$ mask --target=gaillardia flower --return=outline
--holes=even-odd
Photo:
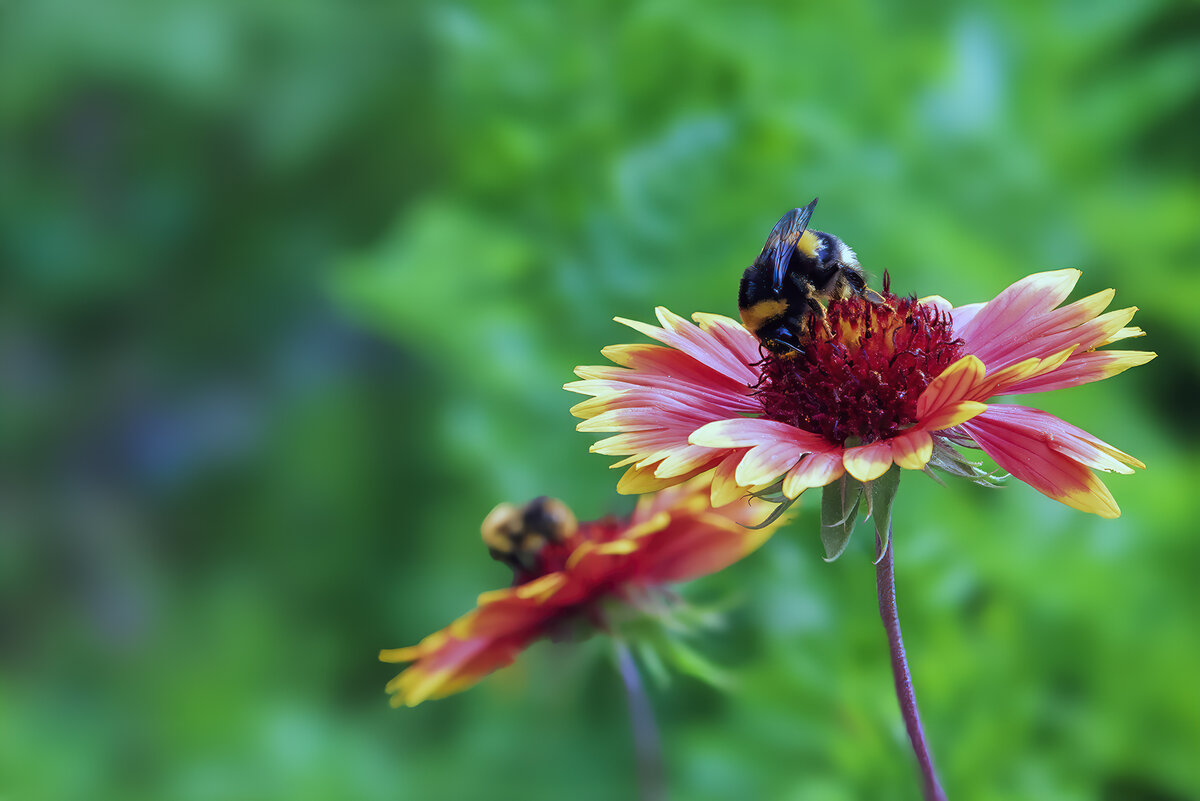
[[[521,508],[500,504],[483,523],[483,539],[493,556],[514,568],[513,586],[480,594],[476,608],[414,646],[381,651],[379,657],[384,662],[413,663],[387,684],[393,706],[416,704],[464,690],[492,672],[513,662],[517,654],[541,637],[561,635],[573,627],[607,629],[604,605],[612,601],[637,606],[662,599],[664,584],[688,580],[717,571],[741,559],[764,542],[776,526],[746,528],[761,523],[770,510],[766,505],[741,502],[715,509],[711,502],[708,476],[640,499],[629,519],[608,518],[578,524],[568,508],[555,499],[538,498]]]
[[[824,321],[813,320],[804,352],[787,357],[765,354],[755,337],[732,318],[696,313],[693,324],[661,307],[656,310],[661,327],[617,318],[621,322],[662,343],[609,346],[601,352],[618,366],[581,366],[565,389],[594,397],[573,407],[581,431],[614,433],[591,446],[594,452],[626,457],[616,465],[629,467],[617,486],[620,492],[637,493],[661,489],[713,468],[712,503],[722,505],[745,493],[777,488],[791,500],[807,488],[825,486],[848,474],[862,483],[881,477],[891,466],[926,471],[932,466],[977,479],[983,474],[953,446],[981,448],[999,467],[1048,496],[1073,507],[1109,518],[1120,515],[1116,501],[1092,470],[1130,473],[1140,461],[1057,417],[1035,408],[990,402],[993,397],[1066,388],[1106,378],[1153,359],[1155,353],[1096,349],[1144,332],[1128,325],[1137,308],[1104,312],[1115,293],[1108,289],[1060,308],[1082,273],[1072,269],[1034,274],[1015,283],[988,302],[955,307],[941,298],[901,298],[889,293],[886,278],[882,303],[858,297],[830,302]]]

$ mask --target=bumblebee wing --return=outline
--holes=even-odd
[[[772,230],[759,258],[759,263],[768,263],[772,264],[773,288],[777,293],[781,288],[794,246],[804,233],[818,200],[814,198],[806,207],[793,209],[783,216]]]

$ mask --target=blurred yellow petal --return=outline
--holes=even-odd
[[[529,582],[515,588],[515,595],[519,598],[530,600],[545,601],[566,584],[568,578],[562,573],[552,573]]]

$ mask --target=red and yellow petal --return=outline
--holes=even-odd
[[[676,525],[656,536],[644,546],[643,560],[638,572],[638,581],[650,585],[685,581],[721,570],[751,553],[769,538],[775,527],[764,529],[749,529],[721,515],[708,513]]]
[[[1056,308],[1074,286],[1079,274],[1073,270],[1037,274],[1017,282],[988,303],[962,307],[952,310],[955,330],[966,342],[967,350],[981,359],[998,383],[990,394],[1027,393],[1074,386],[1108,377],[1153,358],[1151,354],[1140,352],[1097,354],[1094,349],[1126,338],[1142,335],[1141,329],[1127,325],[1136,311],[1136,306],[1104,312],[1114,297],[1114,290],[1104,290],[1060,308]],[[999,375],[1005,370],[1022,364],[1021,370],[1028,370],[1031,358],[1042,360],[1034,374],[1021,377],[1015,374]],[[1074,350],[1057,365],[1047,364],[1045,360],[1070,349]],[[935,305],[942,299],[930,299]]]
[[[711,448],[722,448],[732,452],[723,458],[714,481],[714,502],[735,497],[735,488],[760,488],[768,486],[797,466],[806,454],[838,450],[819,435],[796,428],[785,423],[759,418],[739,418],[710,422],[692,433],[688,440],[693,444]],[[789,486],[798,494],[802,486],[811,486],[806,482],[834,469],[823,462],[818,465],[821,472],[805,473],[803,478],[794,478]],[[806,466],[814,465],[811,460]]]
[[[997,395],[1008,394],[1012,387],[1024,381],[1054,372],[1065,363],[1076,349],[1074,344],[1063,350],[1045,358],[1030,358],[1002,369],[990,372],[969,391],[968,396],[970,400],[983,401]]]
[[[733,418],[711,422],[693,432],[688,439],[693,444],[716,448],[730,448],[751,447],[779,442],[788,442],[807,452],[827,450],[832,446],[818,434],[802,430],[782,422],[760,418]]]
[[[838,450],[812,453],[803,457],[785,476],[782,491],[787,498],[796,499],[805,489],[825,486],[840,478],[845,472],[842,449]]]
[[[932,435],[928,431],[921,429],[915,429],[904,433],[892,439],[891,444],[892,457],[895,463],[904,469],[917,470],[922,470],[932,457],[933,441]]]
[[[607,597],[626,598],[628,588],[651,588],[664,582],[689,579],[724,568],[753,551],[784,521],[778,520],[760,530],[746,528],[764,522],[772,507],[743,500],[719,509],[710,504],[710,480],[702,476],[640,500],[632,516],[623,524],[611,519],[581,525],[566,546],[571,550],[559,554],[561,568],[511,587],[480,594],[477,607],[414,646],[380,651],[379,658],[384,662],[412,663],[386,685],[393,705],[413,705],[466,689],[493,671],[510,664],[524,648]]]
[[[1129,474],[1133,472],[1132,468],[1145,468],[1142,462],[1079,428],[1045,411],[1024,406],[995,404],[990,407],[987,416],[988,423],[995,428],[1006,430],[1018,435],[1028,435],[1038,438],[1050,448],[1091,468],[1107,472]]]
[[[623,318],[613,318],[618,322],[683,353],[733,379],[751,384],[756,380],[753,369],[721,343],[719,339],[705,332],[697,326],[662,307],[657,307],[655,311],[662,328]]]
[[[751,365],[761,360],[760,342],[738,322],[726,316],[710,313],[698,312],[693,314],[692,318],[701,329],[745,364]]]
[[[962,429],[1002,468],[1047,496],[1078,509],[1108,518],[1119,517],[1120,511],[1110,492],[1078,456],[1055,446],[1054,434],[1029,425],[1027,421],[1017,420],[1006,414],[1003,407],[993,405],[984,413],[962,425]]]
[[[518,652],[537,636],[537,625],[545,616],[526,617],[495,634],[474,634],[478,610],[473,610],[446,628],[427,637],[419,645],[406,648],[382,650],[378,656],[382,662],[415,662],[391,680],[386,687],[387,692],[392,693],[391,704],[414,706],[425,700],[443,697],[471,686],[491,672],[512,662]],[[493,604],[496,611],[511,621],[531,610],[524,602],[516,601],[517,608],[507,609],[509,599]]]
[[[695,475],[697,471],[707,470],[724,457],[724,450],[692,445],[687,445],[681,448],[676,448],[655,467],[655,475],[661,478],[671,478]]]
[[[1076,354],[1063,365],[1051,373],[1032,376],[1009,387],[1008,391],[1013,394],[1022,394],[1048,391],[1083,385],[1117,375],[1133,367],[1147,363],[1156,357],[1157,353],[1141,351],[1094,351],[1086,353]]]
[[[712,478],[710,499],[713,507],[724,506],[733,502],[747,493],[745,488],[738,484],[735,477],[737,468],[740,463],[744,451],[736,450],[725,457],[716,467]]]
[[[661,345],[631,344],[604,347],[601,353],[619,365],[581,366],[576,368],[574,373],[582,380],[565,384],[564,388],[572,392],[602,396],[634,390],[671,392],[681,398],[689,398],[709,404],[743,406],[749,394],[749,387],[740,381],[731,378],[683,353]]]
[[[1031,320],[1054,309],[1067,298],[1082,274],[1078,269],[1066,269],[1032,274],[1014,283],[981,307],[960,329],[957,318],[955,329],[965,342],[968,352],[976,354],[987,364],[998,363],[1010,349],[1009,343],[1013,342],[1012,333],[1028,326]]]
[[[873,480],[883,475],[892,466],[893,460],[890,440],[884,440],[879,442],[848,448],[843,455],[843,463],[846,471],[858,480],[864,482]]]
[[[803,448],[793,442],[785,440],[783,441],[761,444],[751,448],[744,454],[735,472],[735,479],[739,485],[748,487],[771,484],[781,475],[790,470],[806,452]]]
[[[655,475],[653,466],[647,467],[634,466],[629,468],[618,481],[616,490],[619,494],[628,495],[638,495],[663,490],[679,484],[704,472],[709,468],[703,467],[699,468],[691,474],[666,478],[660,478]]]
[[[938,431],[954,427],[978,415],[988,408],[987,404],[976,401],[961,401],[945,407],[939,413],[921,421],[920,426],[925,430]]]
[[[665,345],[624,345],[605,348],[603,352],[619,366],[576,368],[581,380],[564,385],[567,390],[594,396],[572,407],[571,412],[584,420],[576,426],[580,431],[613,433],[592,445],[592,451],[627,458],[617,464],[630,467],[617,486],[622,493],[643,493],[675,485],[719,465],[728,455],[728,449],[715,449],[688,442],[690,433],[713,421],[755,413],[759,409],[751,393],[758,374],[750,365],[759,358],[752,336],[733,321],[717,315],[697,315],[695,324],[660,307],[656,311],[661,327],[632,321],[619,320]]]
[[[426,700],[443,697],[471,686],[493,670],[511,662],[513,658],[513,648],[488,648],[494,644],[481,640],[450,640],[443,648],[398,674],[386,686],[386,691],[392,694],[391,702],[393,706],[406,705],[412,707]],[[382,652],[379,658],[383,659],[386,652]]]
[[[934,430],[943,426],[935,427],[926,423],[927,420],[936,418],[944,414],[945,410],[968,398],[972,390],[983,381],[986,370],[983,361],[972,355],[967,355],[957,360],[931,381],[922,393],[917,403],[916,414],[923,428]]]

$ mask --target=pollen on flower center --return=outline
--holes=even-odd
[[[831,443],[874,442],[894,435],[916,423],[917,400],[930,382],[963,354],[963,341],[954,338],[949,317],[929,306],[921,306],[914,297],[902,298],[887,293],[885,285],[884,304],[857,297],[830,302],[824,322],[811,316],[809,335],[804,354],[781,358],[768,354],[763,365],[761,381],[756,392],[765,417],[822,435]]]

